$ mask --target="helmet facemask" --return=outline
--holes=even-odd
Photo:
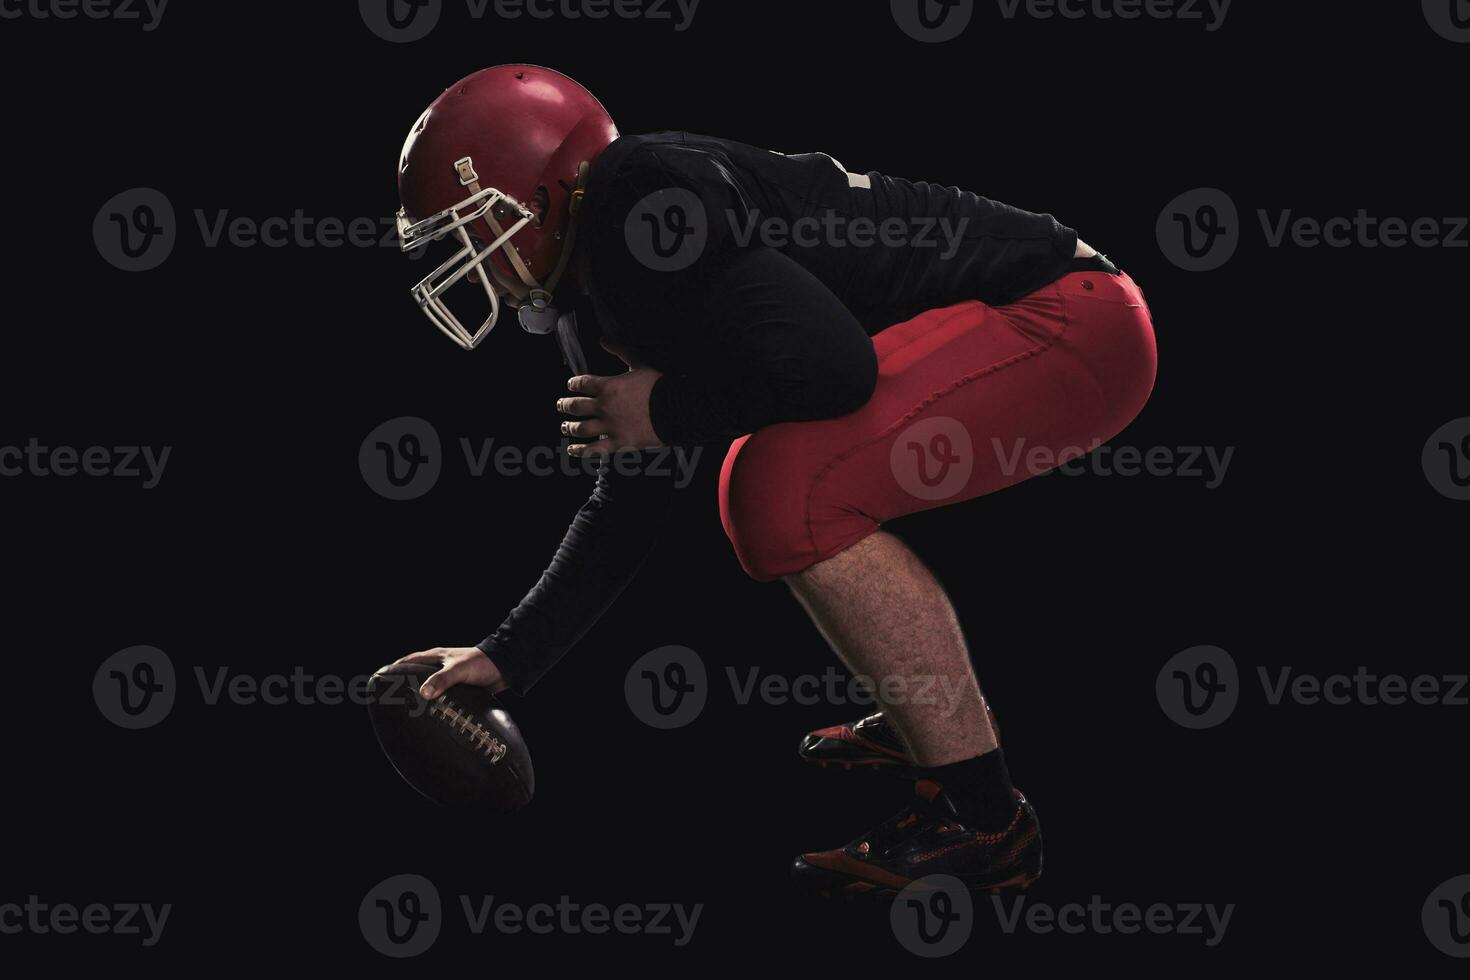
[[[399,209],[396,219],[402,250],[407,253],[451,234],[459,243],[459,250],[411,289],[415,300],[436,328],[465,350],[474,350],[498,321],[502,302],[517,310],[522,327],[533,334],[553,333],[559,315],[552,303],[553,291],[568,265],[574,239],[575,223],[571,222],[556,267],[543,283],[535,278],[512,243],[513,236],[538,218],[530,208],[496,188],[481,188],[470,157],[454,162],[461,183],[470,193],[464,200],[426,219],[410,224],[404,207]],[[490,303],[489,314],[474,331],[467,329],[443,301],[445,291],[467,277],[481,285]],[[495,236],[489,245],[481,245],[470,229],[477,220]],[[583,164],[572,203],[574,212],[588,168]],[[508,274],[492,259],[497,252],[515,276]],[[504,231],[496,217],[516,219]]]

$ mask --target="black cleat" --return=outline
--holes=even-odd
[[[923,779],[916,784],[916,798],[912,804],[868,834],[842,848],[800,855],[793,864],[793,878],[799,888],[830,896],[891,898],[910,884],[929,875],[952,875],[972,890],[998,893],[1007,889],[1024,889],[1041,875],[1042,843],[1036,813],[1021,793],[1015,793],[1016,808],[1010,824],[1001,831],[986,834],[964,824],[949,797],[938,784]]]

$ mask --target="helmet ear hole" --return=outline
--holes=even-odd
[[[536,217],[536,226],[541,227],[545,222],[549,211],[550,201],[548,189],[543,185],[537,187],[532,200],[532,207]]]

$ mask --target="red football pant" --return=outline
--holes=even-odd
[[[736,440],[724,461],[719,492],[722,521],[743,568],[761,582],[799,572],[848,548],[893,518],[989,494],[1065,463],[1116,435],[1140,412],[1151,391],[1156,371],[1156,350],[1150,314],[1140,289],[1127,275],[1076,271],[1010,305],[992,308],[975,300],[929,311],[874,336],[880,371],[873,396],[859,411],[835,419],[776,424]]]

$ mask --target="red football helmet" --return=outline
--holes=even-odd
[[[452,234],[461,248],[413,288],[413,296],[433,324],[463,348],[473,350],[496,324],[502,299],[517,310],[522,326],[534,333],[551,333],[558,323],[551,297],[571,258],[578,209],[591,161],[619,135],[610,117],[598,100],[573,80],[553,70],[529,65],[503,65],[480,70],[449,87],[418,119],[404,143],[398,176],[401,203],[396,223],[404,252]],[[464,277],[480,281],[490,301],[490,313],[477,330],[469,331],[449,310],[441,296]]]

